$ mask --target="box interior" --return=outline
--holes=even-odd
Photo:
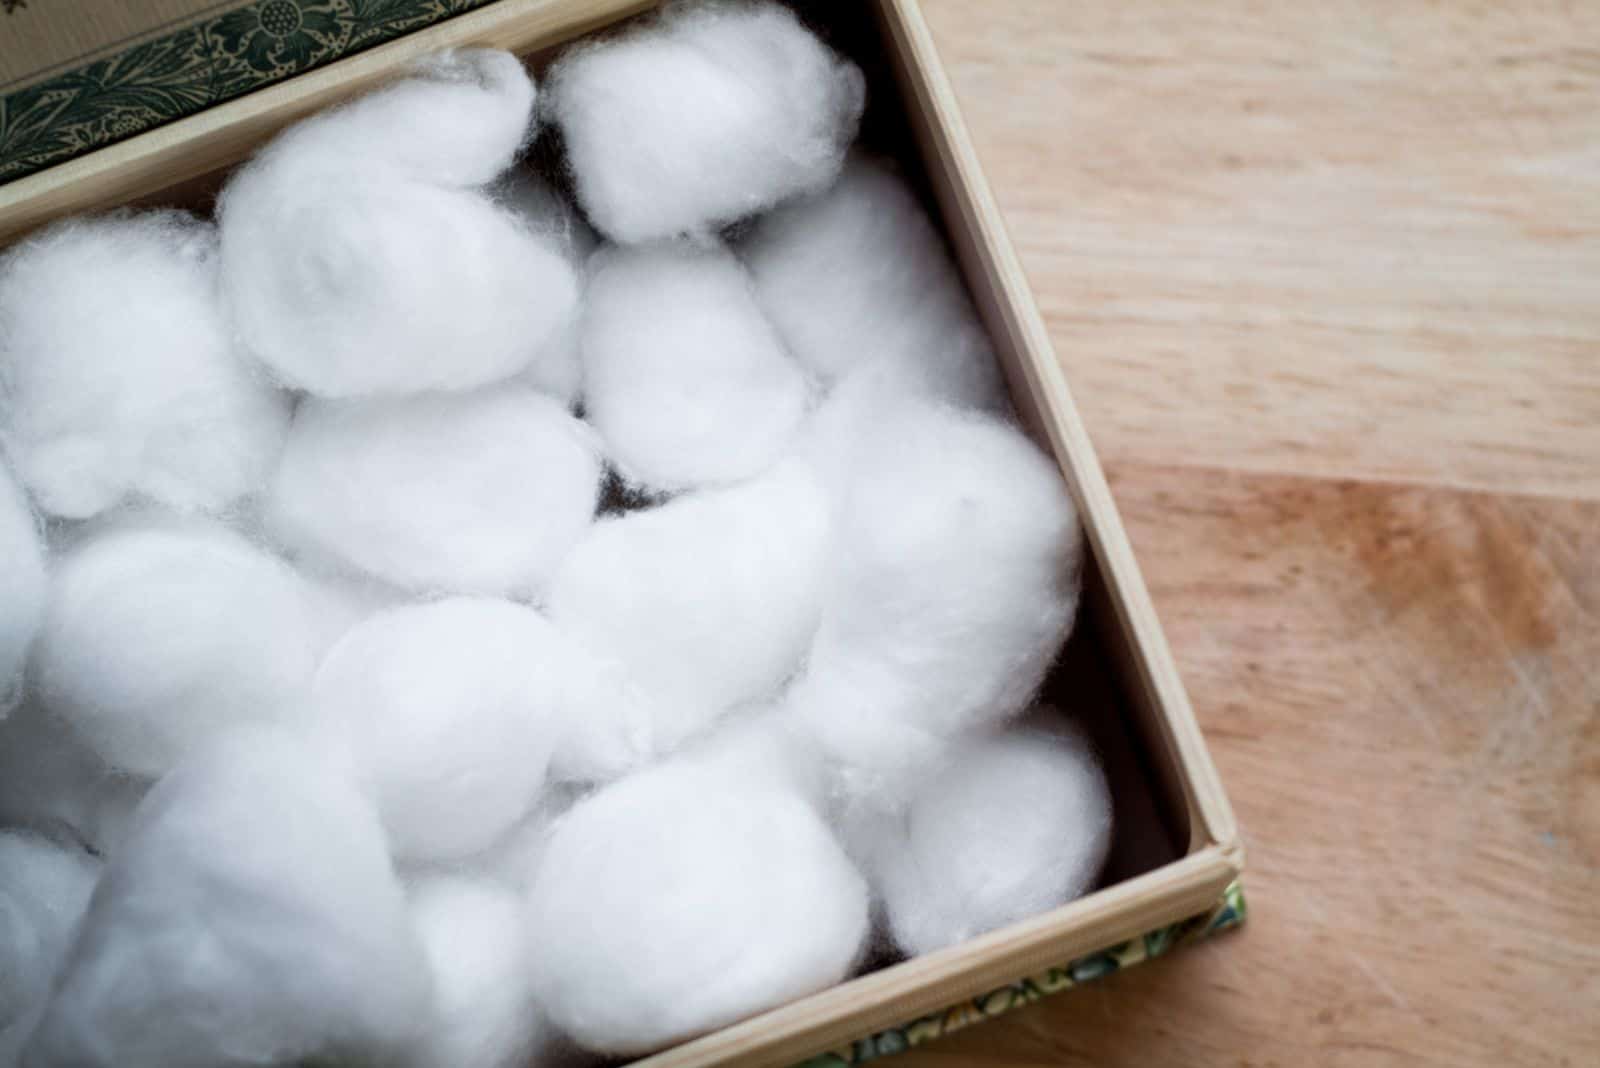
[[[1160,702],[1109,577],[1105,551],[1094,541],[1086,563],[1084,595],[1078,627],[1044,689],[1043,697],[1080,722],[1090,733],[1104,760],[1114,797],[1116,820],[1114,846],[1099,886],[1106,888],[1166,867],[1216,843],[1196,813],[1193,788],[1164,721]],[[869,80],[869,105],[861,136],[863,148],[894,159],[921,193],[930,210],[940,217],[939,179],[925,165],[927,144],[919,144],[916,111],[908,102],[882,15],[888,4],[838,4],[820,0],[791,0],[815,31],[862,66]],[[1048,416],[1021,365],[1024,357],[1007,344],[993,292],[986,294],[966,250],[956,246],[981,313],[994,336],[1021,420],[1043,444]],[[226,168],[130,198],[125,195],[100,199],[92,206],[99,211],[123,203],[173,205],[209,213]],[[559,143],[546,130],[530,163],[561,182]],[[545,65],[554,49],[525,53],[536,68]],[[961,221],[944,218],[946,235],[957,232]],[[251,146],[241,143],[228,164],[236,163]],[[1071,477],[1067,478],[1084,509],[1080,485]]]
[[[1116,624],[1100,558],[1091,552],[1086,561],[1084,596],[1078,624],[1063,656],[1044,687],[1042,698],[1083,724],[1104,759],[1114,798],[1116,829],[1113,848],[1099,885],[1111,885],[1158,868],[1185,855],[1193,842],[1189,811],[1176,784],[1182,776],[1162,747],[1153,743],[1154,711],[1132,671],[1126,636]],[[865,151],[894,160],[937,219],[941,213],[908,117],[909,109],[889,60],[889,48],[872,5],[839,5],[820,0],[800,0],[794,5],[814,30],[860,65],[868,78],[868,104],[859,144]],[[133,201],[142,206],[178,206],[209,214],[227,168],[167,187]],[[560,139],[546,128],[527,163],[570,191],[562,168]],[[1013,366],[1006,369],[1018,415],[1036,435],[1043,418],[1033,394],[1018,383]],[[547,49],[525,55],[536,69],[545,66],[558,49]]]

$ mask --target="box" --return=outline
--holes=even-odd
[[[956,947],[891,966],[645,1059],[652,1068],[853,1064],[921,1042],[1237,924],[1246,914],[1237,883],[1243,856],[1234,820],[1177,674],[1107,486],[969,140],[916,0],[879,0],[858,4],[797,3],[809,22],[868,71],[871,103],[862,138],[899,157],[937,210],[1004,368],[1018,413],[1030,432],[1054,454],[1079,506],[1091,550],[1081,622],[1046,693],[1085,715],[1112,779],[1119,829],[1102,888],[1062,908]],[[134,45],[0,89],[0,175],[21,175],[0,188],[0,243],[57,216],[142,201],[204,205],[223,172],[281,126],[389,78],[420,54],[451,45],[483,44],[509,48],[539,61],[554,45],[648,7],[637,0],[503,0],[482,4],[428,0],[269,0],[194,13],[176,29],[133,35]],[[127,107],[143,71],[162,85],[187,84],[183,56],[208,55],[204,86],[167,109]],[[116,80],[122,94],[110,103],[82,89]],[[265,57],[258,70],[249,63],[253,39]],[[51,119],[39,100],[64,99]],[[208,54],[194,41],[223,43]]]

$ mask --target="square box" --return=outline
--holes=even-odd
[[[1237,828],[1167,647],[1109,490],[986,182],[916,0],[875,0],[857,5],[802,0],[794,5],[818,32],[864,67],[870,85],[863,141],[896,158],[936,212],[1000,359],[1020,420],[1055,457],[1079,507],[1089,549],[1080,623],[1044,693],[1088,725],[1112,781],[1118,830],[1101,888],[1059,909],[949,949],[896,964],[644,1059],[653,1068],[854,1064],[925,1041],[1239,923],[1245,912],[1237,881],[1243,859]],[[389,21],[307,41],[288,63],[277,62],[299,16],[340,6],[314,0],[265,0],[216,10],[195,1],[178,29],[140,34],[0,88],[0,178],[16,175],[0,188],[0,244],[59,216],[135,203],[204,205],[226,171],[286,124],[394,77],[419,55],[460,44],[504,47],[541,63],[557,45],[651,7],[639,0],[404,0],[384,6]],[[135,58],[167,83],[195,41],[237,43],[238,52],[195,54],[214,97],[196,91],[172,106],[129,110],[113,96],[74,95],[73,78],[120,63],[127,79]],[[16,39],[0,48],[0,64],[28,67]],[[270,49],[263,69],[251,67],[253,50]],[[34,128],[18,133],[19,116],[37,114]]]

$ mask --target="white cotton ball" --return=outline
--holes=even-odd
[[[440,52],[420,60],[410,76],[335,109],[326,110],[292,127],[275,145],[275,151],[302,156],[302,162],[333,162],[340,158],[364,167],[390,169],[442,187],[483,186],[508,168],[534,134],[535,85],[520,61],[508,52],[491,49],[459,49]]]
[[[31,834],[15,831],[0,831],[0,1031],[16,1023],[45,998],[79,919],[87,905],[99,874],[100,864],[79,849]]]
[[[896,175],[877,164],[852,159],[837,184],[819,196],[790,204],[762,220],[741,247],[761,305],[802,367],[826,384],[836,383],[870,366],[883,394],[910,393],[960,406],[1000,410],[1006,405],[1004,389],[993,349],[943,241],[909,188]]]
[[[738,777],[726,778],[696,761],[682,759],[616,782],[575,807],[555,825],[543,866],[527,899],[540,1002],[555,1025],[588,1049],[609,1054],[642,1054],[830,986],[846,977],[858,959],[869,927],[867,886],[817,814],[798,794]]]
[[[60,716],[112,768],[138,774],[160,774],[199,744],[240,723],[288,720],[301,714],[324,645],[309,587],[292,568],[228,529],[213,523],[146,520],[97,531],[64,555],[54,573],[46,619],[35,648],[34,667],[38,696],[47,709]]]
[[[1043,913],[1085,894],[1093,886],[1109,850],[1112,826],[1111,798],[1104,774],[1083,733],[1017,729],[989,738],[970,739],[955,747],[948,765],[918,788],[906,812],[888,822],[874,834],[869,863],[895,942],[909,954],[926,953]]]
[[[434,990],[433,1008],[419,1042],[402,1059],[409,1068],[527,1068],[545,1038],[545,1027],[533,995],[532,967],[521,900],[514,892],[491,881],[455,876],[436,876],[422,881],[412,894],[410,913],[429,961]]]
[[[857,130],[865,100],[865,81],[858,67],[829,50],[781,4],[677,3],[660,17],[617,36],[568,50],[550,72],[545,104],[563,133],[581,204],[599,229],[618,242],[634,243],[682,234],[705,234],[716,227],[768,209],[792,195],[821,190],[832,181]]]
[[[305,401],[298,411],[266,504],[271,528],[293,548],[321,556],[411,590],[527,596],[540,593],[563,557],[591,523],[599,498],[602,467],[594,434],[553,400],[522,387],[499,387],[477,392],[362,401]]]
[[[1072,626],[1079,594],[1082,540],[1073,503],[1056,467],[1018,428],[989,417],[927,405],[908,405],[889,411],[866,438],[839,493],[835,560],[822,618],[805,670],[785,697],[788,708],[828,755],[837,791],[843,803],[894,804],[939,755],[947,742],[970,728],[1002,721],[1023,708],[1045,676]]]
[[[790,441],[806,409],[807,383],[754,303],[743,267],[723,248],[696,248],[682,243],[602,252],[595,257],[581,329],[587,416],[605,440],[609,457],[625,478],[648,489],[668,491],[743,480],[769,467]]]
[[[32,1032],[43,1009],[42,1001],[35,1006],[12,1024],[0,1028],[0,1068],[19,1068],[21,1053],[23,1045]]]
[[[651,699],[653,751],[664,753],[734,707],[772,697],[799,665],[818,623],[830,528],[827,496],[807,466],[790,462],[745,485],[684,495],[662,506],[599,521],[568,558],[551,589],[547,611],[559,627],[597,655],[611,658],[633,684]]]
[[[187,760],[159,783],[141,806],[131,836],[108,863],[42,1019],[23,1052],[26,1068],[201,1068],[296,1063],[314,1056],[377,1063],[415,1037],[429,1007],[429,974],[371,807],[319,755],[291,738],[259,729],[242,729]]]
[[[99,855],[108,855],[125,838],[132,813],[149,786],[147,779],[114,773],[62,722],[48,714],[34,702],[26,702],[0,723],[0,825],[27,828],[49,835],[74,838]]]
[[[513,174],[503,184],[499,192],[507,206],[529,229],[551,241],[568,260],[581,284],[589,257],[598,245],[598,237],[572,205],[543,178],[526,172]],[[581,390],[582,376],[579,309],[576,302],[568,319],[541,348],[521,377],[521,382],[551,396],[570,408],[575,404]]]
[[[0,464],[0,717],[4,716],[20,696],[23,669],[27,654],[42,618],[47,588],[44,552],[37,522],[24,495],[4,466]]]
[[[134,496],[186,511],[219,511],[258,490],[276,456],[288,417],[287,401],[238,359],[216,295],[216,236],[213,227],[177,211],[67,221],[49,228],[15,247],[0,265],[0,435],[20,478],[45,513],[70,518],[87,518]]]
[[[419,77],[290,129],[229,181],[219,199],[223,289],[244,345],[286,383],[320,395],[334,397],[473,388],[520,373],[573,317],[578,288],[572,267],[556,246],[535,234],[481,188],[509,163],[529,126],[534,89],[518,62],[504,53],[478,51],[453,54],[431,64]]]
[[[372,795],[396,856],[416,860],[460,860],[487,849],[531,810],[545,782],[550,756],[567,715],[577,714],[586,680],[572,680],[573,665],[560,655],[565,645],[550,623],[532,609],[509,602],[482,598],[458,598],[381,612],[353,629],[331,650],[316,677],[314,699],[317,732],[349,760],[356,778]]]

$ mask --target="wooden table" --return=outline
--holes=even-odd
[[[906,1055],[900,1067],[1035,1064],[1153,1065],[1600,1064],[1600,4],[1355,1],[1324,3],[1152,0],[924,0],[930,21],[1074,389],[1107,468],[1160,611],[1246,833],[1251,919],[1243,930]]]

